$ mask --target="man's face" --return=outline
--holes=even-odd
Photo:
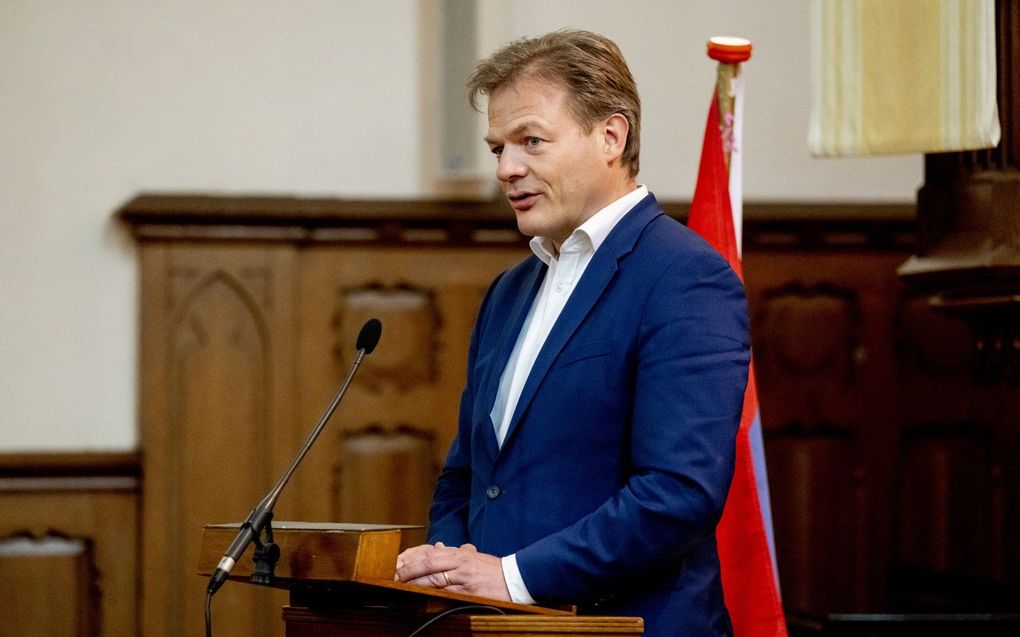
[[[488,105],[489,126],[486,141],[497,160],[497,177],[515,213],[520,231],[527,236],[545,236],[560,244],[579,226],[596,212],[613,201],[612,180],[608,178],[609,162],[605,150],[605,131],[597,124],[586,134],[569,107],[569,94],[566,89],[547,81],[525,77],[494,92],[490,97]]]

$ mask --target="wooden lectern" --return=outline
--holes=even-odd
[[[396,557],[403,548],[420,543],[421,527],[294,522],[273,522],[274,541],[282,550],[273,585],[290,590],[290,603],[282,610],[287,637],[407,637],[432,620],[436,620],[418,634],[422,637],[509,636],[550,636],[591,635],[610,636],[639,635],[644,631],[641,618],[622,617],[579,616],[573,611],[515,604],[392,581]],[[198,573],[208,576],[214,571],[223,552],[237,534],[238,524],[204,526]],[[250,546],[231,572],[230,580],[249,581],[253,568]]]

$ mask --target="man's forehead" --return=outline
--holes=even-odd
[[[565,117],[576,121],[570,102],[570,95],[566,88],[553,82],[538,78],[522,78],[493,92],[489,97],[487,113],[490,132],[497,129],[507,132],[527,126],[549,126]]]
[[[489,97],[488,104],[491,112],[493,102],[513,98],[517,99],[544,96],[558,100],[566,100],[570,97],[568,87],[562,82],[535,75],[523,75],[495,89]]]

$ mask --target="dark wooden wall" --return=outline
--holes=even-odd
[[[968,323],[931,307],[926,297],[911,297],[894,274],[911,250],[909,227],[886,223],[837,222],[812,232],[810,225],[784,224],[787,231],[751,238],[744,265],[752,311],[754,344],[784,603],[789,610],[823,613],[841,612],[1002,611],[1019,609],[1020,557],[1011,540],[1020,534],[1020,392],[1013,377],[986,373],[997,344],[981,342]]]

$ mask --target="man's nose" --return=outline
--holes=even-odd
[[[505,148],[499,157],[497,167],[497,177],[500,181],[509,182],[524,176],[527,172],[527,166],[518,153],[511,149]]]

